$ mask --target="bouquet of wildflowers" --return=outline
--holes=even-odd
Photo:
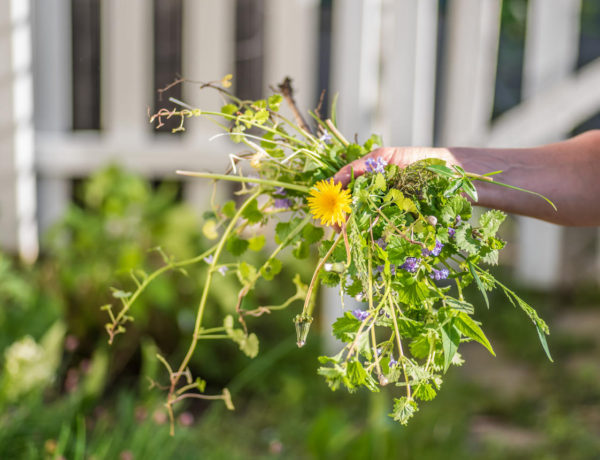
[[[174,131],[183,130],[186,118],[203,117],[218,125],[242,151],[230,154],[231,166],[224,174],[182,171],[178,173],[214,181],[238,181],[243,202],[214,203],[203,224],[204,235],[217,243],[193,259],[178,261],[163,253],[165,265],[154,273],[134,276],[136,288],[133,292],[115,291],[121,307],[105,306],[111,320],[106,326],[110,342],[125,329],[132,304],[151,281],[165,271],[203,262],[209,266],[196,316],[195,326],[187,354],[179,365],[172,367],[163,356],[157,356],[167,370],[166,406],[173,421],[173,405],[187,398],[222,399],[230,409],[234,408],[227,388],[217,395],[204,394],[205,381],[193,378],[187,366],[200,340],[208,338],[224,338],[233,341],[249,358],[258,355],[259,338],[248,329],[244,318],[284,309],[292,309],[299,348],[305,344],[312,321],[317,287],[323,285],[338,288],[344,311],[333,325],[332,334],[341,342],[339,354],[319,357],[322,366],[319,371],[333,391],[342,387],[352,392],[361,387],[378,392],[382,386],[393,387],[394,400],[390,415],[403,425],[414,415],[420,401],[433,400],[442,385],[443,375],[450,366],[463,363],[458,351],[460,343],[474,340],[495,354],[479,323],[473,319],[477,299],[466,299],[462,290],[474,282],[488,308],[488,292],[497,288],[530,319],[549,358],[545,337],[549,332],[546,324],[531,307],[490,273],[486,266],[495,265],[504,243],[496,234],[506,216],[501,211],[489,210],[473,223],[470,198],[477,202],[476,179],[496,183],[487,175],[475,175],[436,159],[423,160],[402,169],[381,159],[368,158],[366,174],[352,179],[346,189],[331,178],[339,169],[383,144],[375,134],[362,144],[348,141],[336,127],[334,101],[331,119],[321,119],[318,110],[310,112],[316,128],[311,130],[295,106],[289,79],[279,86],[280,92],[256,101],[241,100],[228,92],[231,75],[219,82],[204,83],[202,87],[217,91],[226,99],[218,112],[190,107],[176,100],[181,109],[158,111],[150,120],[160,127],[166,118],[177,118],[181,123]],[[258,279],[273,280],[282,270],[281,253],[289,249],[297,259],[305,259],[316,249],[320,257],[310,281],[294,276],[295,294],[281,305],[244,310],[242,300],[253,291]],[[234,273],[239,283],[235,317],[229,314],[218,324],[205,325],[204,316],[213,275]],[[262,230],[272,220],[276,221],[273,247],[260,266],[244,260],[245,252],[262,250],[267,240]],[[296,120],[286,119],[278,109],[285,98],[290,104]],[[363,302],[363,308],[346,308],[343,303],[346,295]]]

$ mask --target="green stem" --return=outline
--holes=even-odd
[[[551,205],[554,210],[557,211],[555,204],[549,199],[543,195],[539,193],[519,187],[511,185],[496,181],[488,176],[471,173],[465,173],[466,176],[472,179],[477,180],[488,183],[493,184],[507,188],[531,194],[537,196],[541,198]]]
[[[234,228],[238,220],[242,215],[244,211],[252,201],[262,193],[262,189],[258,188],[258,190],[247,199],[238,210],[230,222],[219,242],[213,256],[213,261],[207,274],[201,299],[198,308],[191,344],[177,372],[171,382],[170,395],[174,393],[179,377],[188,364],[195,350],[199,337],[204,312],[208,296],[209,289],[214,271],[226,241]],[[169,397],[168,403],[170,406],[173,402]]]
[[[253,178],[212,173],[177,170],[176,173],[180,175],[218,180],[223,180],[246,183],[253,183],[276,187],[280,187],[299,191],[307,194],[310,190],[309,187],[283,182],[257,178]]]
[[[128,300],[124,306],[114,319],[112,330],[114,331],[115,329],[120,323],[125,315],[148,285],[156,278],[165,272],[169,270],[185,266],[196,263],[208,256],[215,250],[216,246],[214,246],[198,256],[178,262],[170,263],[164,266],[147,276]],[[109,339],[109,344],[112,344],[115,335],[111,335]]]

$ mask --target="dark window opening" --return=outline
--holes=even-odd
[[[237,0],[236,7],[236,22],[235,83],[237,96],[243,99],[260,99],[263,95],[263,75],[264,37],[263,33],[264,25],[264,0]]]
[[[72,126],[73,130],[100,130],[100,0],[72,0],[71,4],[72,16],[72,79],[73,112]]]
[[[170,96],[181,100],[182,90],[182,85],[178,84],[161,93],[157,90],[164,88],[182,75],[182,25],[183,9],[182,0],[154,0],[154,70],[154,106],[156,111],[162,108],[172,109],[178,106],[169,101]],[[159,133],[170,132],[179,125],[179,120],[175,118],[169,119],[163,118],[164,126],[154,131]]]

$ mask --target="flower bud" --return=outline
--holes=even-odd
[[[438,221],[436,217],[432,215],[431,215],[427,217],[427,222],[431,225],[435,227],[436,226]]]

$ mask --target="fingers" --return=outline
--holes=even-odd
[[[333,177],[334,182],[338,182],[342,184],[342,187],[346,187],[352,179],[352,173],[354,170],[354,178],[358,177],[364,174],[366,166],[365,163],[365,158],[361,158],[345,166],[338,171]]]

